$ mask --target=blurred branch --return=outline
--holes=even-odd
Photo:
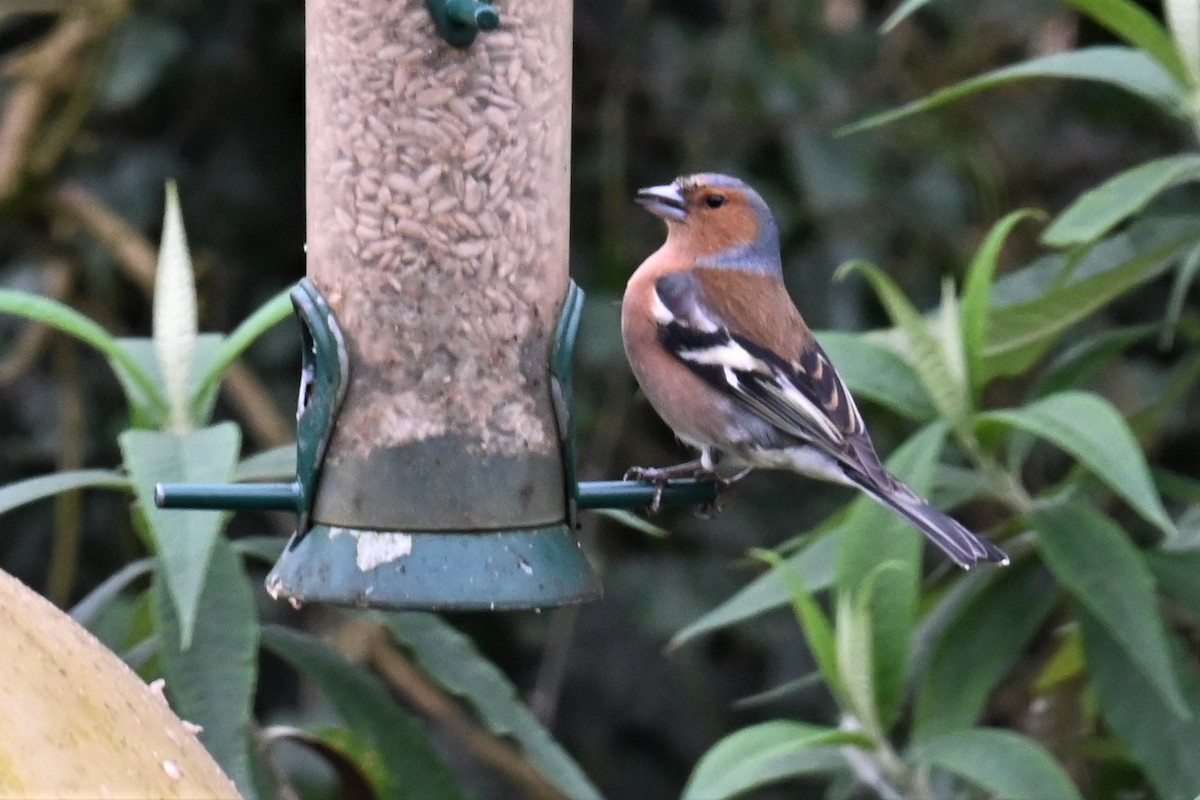
[[[54,369],[59,387],[59,453],[57,469],[60,473],[83,468],[86,416],[82,378],[76,356],[75,343],[65,336],[55,338],[54,355]],[[54,535],[50,556],[46,595],[57,606],[64,608],[69,605],[78,570],[80,541],[82,534],[82,490],[76,490],[56,494],[54,504]]]
[[[339,634],[339,643],[360,651],[357,655],[367,662],[420,713],[436,723],[464,745],[474,758],[493,769],[519,790],[520,796],[534,800],[566,800],[566,796],[554,786],[510,743],[485,731],[472,716],[430,679],[393,645],[385,629],[372,623],[355,621],[347,624]]]
[[[18,191],[33,148],[37,145],[39,127],[51,107],[54,93],[73,84],[67,73],[74,70],[77,56],[92,40],[96,32],[92,16],[80,14],[67,17],[36,47],[9,59],[4,71],[17,79],[0,118],[0,203],[10,198]]]

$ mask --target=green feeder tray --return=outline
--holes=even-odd
[[[266,588],[274,596],[285,596],[295,604],[314,602],[391,609],[422,608],[426,609],[495,610],[542,608],[589,601],[601,596],[601,587],[567,525],[554,525],[526,530],[460,533],[429,532],[423,533],[382,532],[317,525],[296,545],[287,549],[266,579]]]

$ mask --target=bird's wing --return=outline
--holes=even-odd
[[[884,474],[853,399],[825,353],[807,331],[782,287],[762,296],[783,297],[788,308],[751,318],[750,324],[735,328],[710,298],[717,293],[705,291],[705,281],[693,271],[668,275],[656,281],[656,313],[660,344],[704,380],[782,432],[817,447],[868,478],[883,478]],[[789,332],[779,332],[780,323],[800,326]],[[777,340],[774,348],[762,340]],[[778,352],[790,348],[791,354]]]

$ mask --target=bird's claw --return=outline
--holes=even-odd
[[[712,480],[715,485],[716,492],[713,500],[697,507],[694,514],[701,519],[711,519],[717,516],[723,508],[726,495],[732,487],[750,473],[751,468],[747,468],[728,478],[722,478],[714,472],[703,476]]]
[[[630,467],[622,478],[627,481],[638,481],[652,484],[654,488],[651,502],[648,507],[649,514],[657,514],[660,509],[664,491],[672,476],[671,472],[667,469],[644,467]]]
[[[660,510],[664,492],[671,479],[683,476],[689,476],[699,479],[712,481],[716,488],[716,494],[713,501],[697,506],[696,515],[704,520],[715,517],[723,507],[723,497],[730,488],[752,471],[748,468],[729,478],[722,478],[714,471],[705,469],[696,461],[674,467],[661,468],[643,467],[630,467],[623,476],[624,480],[640,481],[652,484],[654,488],[651,502],[648,507],[649,513],[655,514]]]

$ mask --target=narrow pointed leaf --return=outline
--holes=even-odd
[[[0,487],[0,515],[18,507],[66,492],[82,489],[108,489],[129,491],[131,487],[129,479],[116,471],[99,469],[89,469],[54,473],[14,482]]]
[[[373,745],[369,741],[353,732],[345,729],[327,729],[316,732],[276,725],[261,731],[258,738],[261,748],[273,747],[280,742],[285,741],[308,750],[321,759],[337,776],[338,784],[335,796],[340,800],[386,800],[385,792],[389,790],[387,777],[372,760]]]
[[[185,434],[191,427],[189,411],[191,373],[198,327],[195,283],[175,183],[168,183],[162,235],[156,270],[153,304],[153,342],[168,404],[170,431]]]
[[[1108,626],[1086,610],[1081,610],[1079,616],[1088,668],[1106,727],[1124,746],[1145,772],[1160,798],[1174,800],[1190,800],[1200,794],[1200,760],[1196,756],[1196,742],[1200,740],[1200,689],[1188,657],[1176,642],[1171,642],[1171,660],[1174,671],[1183,687],[1190,715],[1182,715],[1164,700]]]
[[[845,762],[839,751],[841,745],[870,745],[861,735],[792,721],[776,720],[746,727],[724,738],[710,749],[696,766],[683,793],[684,800],[721,800],[738,796],[753,789],[781,780],[801,775],[833,772],[845,767]]]
[[[74,606],[69,612],[72,619],[79,624],[88,627],[107,605],[124,591],[134,581],[153,572],[155,565],[154,558],[142,558],[127,564],[102,582]]]
[[[979,416],[980,424],[1002,424],[1032,433],[1068,452],[1146,519],[1171,537],[1176,531],[1154,487],[1146,460],[1124,417],[1106,400],[1098,395],[1085,392],[1062,392],[1039,400],[1022,408],[990,412]]]
[[[986,373],[982,366],[987,338],[988,318],[992,287],[1001,249],[1015,226],[1022,221],[1038,216],[1039,212],[1030,208],[1009,213],[993,226],[976,252],[967,270],[960,310],[961,327],[963,340],[962,347],[967,363],[967,372],[970,378],[971,385],[977,396],[985,381]]]
[[[221,539],[215,544],[197,606],[198,613],[189,648],[184,643],[177,608],[162,580],[163,573],[157,572],[153,584],[153,613],[159,645],[158,653],[172,706],[179,716],[203,727],[200,739],[247,798],[252,797],[249,758],[251,743],[251,715],[256,684],[259,626],[253,593],[240,561],[227,541]]]
[[[1164,9],[1173,41],[1182,61],[1187,68],[1192,86],[1200,83],[1200,5],[1194,0],[1164,0]]]
[[[104,355],[125,389],[129,405],[165,409],[166,401],[160,389],[146,372],[120,347],[118,340],[95,322],[66,305],[53,300],[26,292],[0,289],[0,313],[10,314],[50,326],[91,346]]]
[[[1166,272],[1184,248],[1190,246],[1200,231],[1193,221],[1155,223],[1130,228],[1129,233],[1112,237],[1091,248],[1078,263],[1062,255],[1050,256],[995,284],[983,363],[985,379],[1019,374],[1030,368],[1066,330],[1090,316],[1120,295]]]
[[[220,344],[206,363],[197,363],[196,376],[189,389],[193,418],[207,416],[205,409],[210,406],[225,370],[264,334],[290,316],[292,312],[289,287],[275,295],[257,309],[227,336],[221,337]]]
[[[411,652],[415,660],[432,679],[452,694],[465,700],[493,733],[514,738],[530,762],[571,800],[600,800],[601,795],[578,765],[554,739],[519,698],[514,686],[494,665],[480,654],[471,640],[434,614],[417,612],[376,615],[390,632]]]
[[[903,21],[920,9],[934,0],[904,0],[889,16],[881,26],[881,32],[888,33]]]
[[[131,430],[120,435],[119,440],[125,464],[129,471],[140,510],[146,522],[152,546],[161,563],[160,575],[177,609],[183,648],[189,646],[198,602],[210,556],[224,521],[224,514],[205,511],[159,509],[154,502],[154,486],[160,482],[225,483],[231,480],[237,460],[240,443],[240,430],[234,423],[224,423],[181,436],[153,431]]]
[[[1146,563],[1127,536],[1108,519],[1089,506],[1069,503],[1037,510],[1032,518],[1039,535],[1039,547],[1048,566],[1075,597],[1099,622],[1126,652],[1127,657],[1175,714],[1186,718],[1190,712],[1169,656],[1166,633],[1158,608],[1154,582]]]
[[[858,501],[847,523],[841,550],[836,582],[839,606],[843,597],[857,596],[869,580],[874,584],[871,596],[870,621],[872,626],[871,649],[874,660],[874,682],[880,718],[884,725],[890,725],[898,714],[907,679],[909,650],[916,621],[920,584],[923,537],[916,529],[889,509],[864,498]],[[907,441],[888,461],[888,466],[917,493],[927,496],[934,477],[936,462],[945,441],[945,424],[936,423],[926,427]],[[874,572],[884,561],[895,565],[882,573]],[[847,669],[839,657],[840,670]]]
[[[965,382],[953,369],[953,359],[927,322],[917,311],[892,279],[875,266],[865,262],[850,262],[841,266],[836,274],[839,279],[853,272],[862,272],[867,278],[893,321],[906,337],[906,356],[941,415],[953,424],[959,424],[968,416],[969,406]]]
[[[1036,563],[1025,562],[993,574],[988,585],[972,597],[945,630],[934,647],[917,699],[915,710],[914,740],[924,741],[943,733],[971,728],[981,716],[990,693],[1023,654],[1027,645],[1059,600],[1059,592],[1045,569]]]
[[[294,478],[296,474],[296,462],[297,446],[293,443],[262,451],[239,462],[234,479],[240,482],[253,481],[270,481]]]
[[[837,600],[835,642],[839,679],[837,683],[840,697],[869,738],[874,741],[882,740],[886,734],[884,717],[881,712],[877,675],[888,672],[904,674],[904,665],[879,661],[873,642],[879,630],[874,617],[876,612],[882,608],[877,590],[890,572],[903,573],[903,566],[900,562],[888,561],[879,564],[868,573],[854,591],[839,593]]]
[[[755,550],[754,556],[769,563],[781,573],[788,584],[792,599],[793,611],[823,680],[836,697],[841,695],[836,657],[835,637],[831,623],[808,589],[794,572],[790,570],[785,560],[777,554],[769,551]]]
[[[1200,179],[1200,154],[1187,153],[1149,161],[1120,173],[1082,195],[1056,217],[1043,233],[1042,240],[1047,246],[1062,247],[1091,243],[1110,232],[1113,228],[1144,209],[1161,193],[1180,184]]]
[[[1200,550],[1179,551],[1163,550],[1148,550],[1144,555],[1158,586],[1164,594],[1189,612],[1197,622],[1200,622]]]
[[[966,80],[895,109],[875,115],[841,129],[842,134],[854,133],[882,126],[988,89],[1020,81],[1035,79],[1073,79],[1104,83],[1122,89],[1153,103],[1163,111],[1175,117],[1187,118],[1187,91],[1160,64],[1147,54],[1127,47],[1109,45],[1090,47],[1048,55],[998,69]]]
[[[1176,332],[1180,322],[1187,296],[1200,270],[1200,243],[1191,248],[1183,258],[1172,285],[1164,318],[1163,331],[1160,341],[1163,348],[1169,348],[1173,345]]]
[[[675,634],[670,642],[673,649],[706,634],[743,622],[788,603],[790,598],[788,581],[780,569],[773,569],[756,578],[728,599]],[[808,590],[814,594],[833,585],[841,542],[845,528],[838,526],[822,532],[812,534],[815,538],[798,552],[786,558],[785,564]],[[864,499],[858,502],[865,504],[871,501]]]
[[[373,756],[382,762],[389,776],[390,789],[385,796],[395,800],[462,800],[465,796],[457,786],[451,773],[434,751],[425,732],[415,719],[394,701],[383,684],[365,667],[351,663],[327,645],[309,635],[272,624],[263,628],[263,645],[297,671],[313,681],[348,728],[371,742],[374,748]]]
[[[1082,796],[1064,771],[1045,750],[1033,740],[1011,731],[980,728],[945,734],[922,744],[915,754],[920,761],[952,772],[1003,800],[1028,800],[1035,786],[1037,800],[1082,800]]]
[[[1180,83],[1185,85],[1190,82],[1188,71],[1180,57],[1170,36],[1159,21],[1145,9],[1131,0],[1065,0],[1071,5],[1130,45],[1149,54]]]
[[[1032,397],[1042,397],[1069,390],[1085,388],[1083,384],[1096,372],[1110,364],[1129,348],[1154,334],[1160,328],[1156,323],[1104,330],[1097,334],[1077,341],[1057,355],[1042,369],[1031,393]]]

